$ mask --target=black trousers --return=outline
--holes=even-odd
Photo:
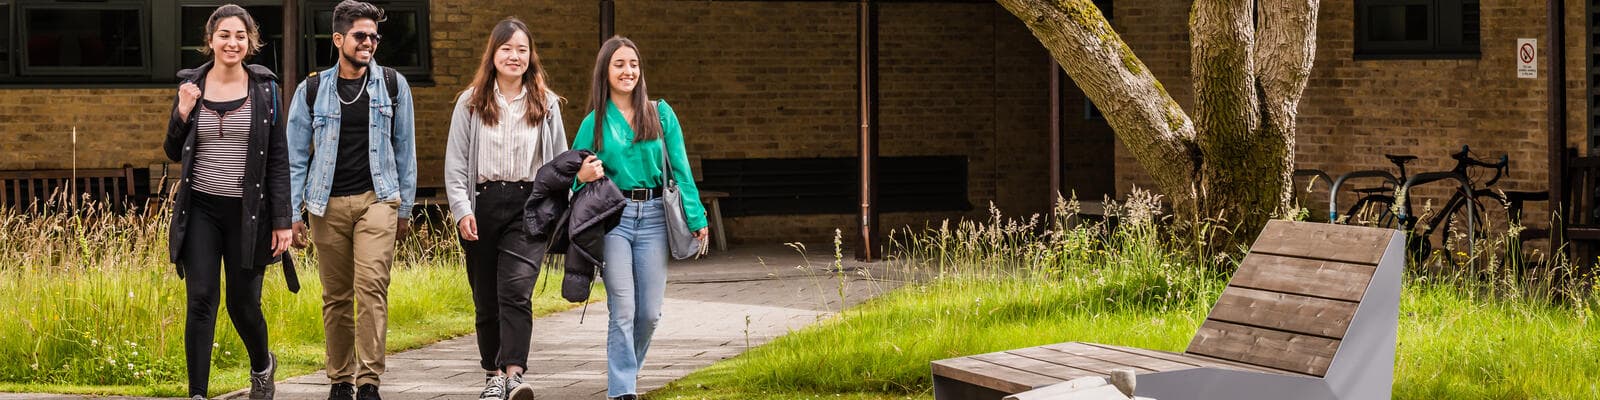
[[[259,240],[245,237],[239,222],[243,207],[239,198],[219,197],[196,191],[191,194],[188,226],[182,253],[185,272],[188,311],[185,332],[185,347],[190,396],[207,394],[219,298],[222,294],[221,275],[226,274],[226,304],[228,313],[248,353],[253,371],[263,371],[269,364],[267,327],[261,308],[262,282],[265,268],[253,265],[249,258],[242,254],[237,244],[244,240]],[[258,247],[271,244],[258,242]]]
[[[479,238],[475,241],[461,241],[466,254],[467,274],[472,291],[476,314],[476,328],[482,368],[487,371],[495,371],[513,365],[526,368],[531,336],[531,295],[538,273],[538,267],[548,247],[548,243],[534,240],[523,222],[524,206],[532,190],[530,182],[488,182],[477,186],[479,192],[474,210]]]

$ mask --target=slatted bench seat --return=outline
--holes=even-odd
[[[1114,370],[1132,370],[1138,376],[1137,395],[1162,400],[1187,399],[1362,399],[1389,398],[1393,371],[1404,238],[1398,231],[1376,228],[1273,220],[1266,227],[1183,354],[1090,343],[1072,342],[934,361],[931,366],[936,400],[975,399],[995,400],[1080,378],[1109,376]]]
[[[85,194],[91,201],[104,202],[114,210],[122,211],[135,194],[134,171],[130,165],[119,168],[62,170],[34,170],[0,171],[0,206],[23,211],[36,211],[54,201],[67,203],[52,205],[59,208],[77,205]]]

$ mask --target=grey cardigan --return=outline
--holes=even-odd
[[[445,169],[444,174],[446,195],[451,209],[453,221],[458,223],[464,217],[473,214],[476,201],[476,188],[478,172],[477,161],[477,136],[483,125],[480,118],[469,111],[468,104],[474,89],[469,88],[458,96],[452,116],[445,158]],[[548,107],[544,122],[534,128],[537,137],[542,137],[536,159],[529,162],[540,163],[547,162],[568,149],[566,135],[560,111],[559,98],[554,92],[545,91]],[[528,140],[534,140],[534,136],[530,136]]]

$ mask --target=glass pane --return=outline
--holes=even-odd
[[[381,65],[389,67],[422,67],[422,53],[428,48],[421,34],[421,19],[426,17],[425,13],[414,9],[385,8],[387,21],[379,24],[379,33],[384,37],[373,57]],[[311,48],[311,59],[315,60],[316,70],[325,69],[334,65],[337,50],[332,47],[332,10],[318,10],[315,15],[315,26],[314,31],[315,43]]]
[[[11,20],[11,4],[0,2],[0,76],[9,75],[12,58],[12,53],[10,44]]]
[[[1428,40],[1430,31],[1427,5],[1387,5],[1385,6],[1375,6],[1368,8],[1368,20],[1367,29],[1368,39],[1374,41],[1419,41]]]
[[[28,65],[36,67],[140,67],[144,65],[143,54],[144,49],[139,10],[31,9],[26,11],[27,25],[26,40]]]
[[[1478,2],[1467,2],[1462,4],[1462,38],[1463,46],[1474,49],[1478,49],[1481,38],[1480,8]]]
[[[282,6],[245,6],[246,10],[255,20],[260,30],[260,35],[264,45],[256,55],[246,61],[249,63],[265,65],[274,71],[281,71],[280,60],[283,37]],[[208,56],[202,54],[198,51],[204,44],[204,35],[205,23],[216,7],[207,6],[187,6],[181,8],[180,39],[181,53],[180,68],[192,68],[210,60]]]

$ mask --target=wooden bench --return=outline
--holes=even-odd
[[[121,168],[97,169],[0,171],[0,207],[7,207],[17,210],[35,210],[55,204],[76,206],[86,194],[93,201],[105,202],[114,210],[124,210],[132,199],[135,191],[133,167],[128,166]],[[64,199],[57,196],[69,195]]]
[[[1572,260],[1578,261],[1580,270],[1586,269],[1595,258],[1600,242],[1600,156],[1575,157],[1575,151],[1569,151],[1567,166],[1562,208],[1557,216],[1562,227],[1562,240],[1569,246],[1568,250]]]
[[[1404,266],[1404,234],[1388,229],[1273,220],[1266,226],[1184,353],[1176,353],[1089,343],[1073,342],[934,361],[932,367],[935,399],[999,399],[1083,377],[1105,377],[1119,369],[1133,369],[1138,377],[1137,395],[1162,400],[1193,399],[1389,399],[1394,365],[1401,273]]]

